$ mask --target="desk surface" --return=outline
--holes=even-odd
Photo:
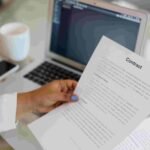
[[[47,16],[48,6],[48,0],[14,0],[12,4],[6,9],[0,12],[1,13],[0,18],[0,26],[3,24],[16,21],[23,22],[29,25],[29,26],[31,30],[31,45],[30,56],[33,57],[40,58],[44,56],[44,48],[45,42],[44,44],[45,38],[46,20]],[[0,136],[0,149],[7,150],[12,150],[12,149]],[[36,53],[36,57],[35,55]]]
[[[48,5],[48,1],[50,0],[15,0],[12,4],[7,10],[0,12],[1,13],[0,18],[0,25],[10,22],[18,21],[21,22],[28,24],[31,30],[31,46],[30,55],[34,60],[34,56],[36,60],[37,59],[43,57],[44,57],[45,40],[46,24],[47,15]],[[0,149],[7,150],[12,150],[12,149],[5,141],[0,138]]]

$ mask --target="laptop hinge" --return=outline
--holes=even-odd
[[[81,74],[83,71],[83,70],[76,68],[70,65],[60,61],[53,58],[52,59],[52,60],[67,67],[71,68],[71,69],[79,71]]]

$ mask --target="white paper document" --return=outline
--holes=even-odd
[[[127,138],[118,145],[112,150],[150,150],[150,118],[148,118],[144,120]]]
[[[115,148],[114,150],[123,150],[124,146],[121,142],[150,114],[150,64],[142,58],[120,45],[105,37],[103,37],[94,52],[87,66],[84,71],[76,89],[75,92],[79,97],[79,102],[64,105],[58,108],[39,119],[28,126],[34,135],[45,150],[53,149],[51,150],[111,150]],[[134,136],[138,141],[139,135]]]

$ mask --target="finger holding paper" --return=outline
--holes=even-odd
[[[73,102],[77,101],[78,99],[77,95],[74,94],[74,90],[76,86],[77,82],[73,80],[56,80],[36,90],[30,92],[18,94],[18,101],[17,118],[19,118],[26,113],[30,112],[39,113],[46,113],[59,106],[62,104],[66,103]]]

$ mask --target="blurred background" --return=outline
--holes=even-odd
[[[31,43],[32,47],[30,51],[30,56],[31,54],[34,58],[35,52],[36,50],[40,51],[38,52],[40,58],[42,54],[43,56],[42,50],[44,50],[45,33],[46,27],[46,21],[48,13],[48,4],[49,0],[0,0],[0,26],[1,26],[4,24],[11,22],[22,22],[26,24],[30,27],[31,35]],[[40,52],[41,50],[41,54]],[[38,57],[37,55],[36,57]]]
[[[104,0],[108,2],[113,2],[117,4],[117,3],[126,7],[134,8],[135,6],[135,8],[144,9],[150,11],[150,0]]]

